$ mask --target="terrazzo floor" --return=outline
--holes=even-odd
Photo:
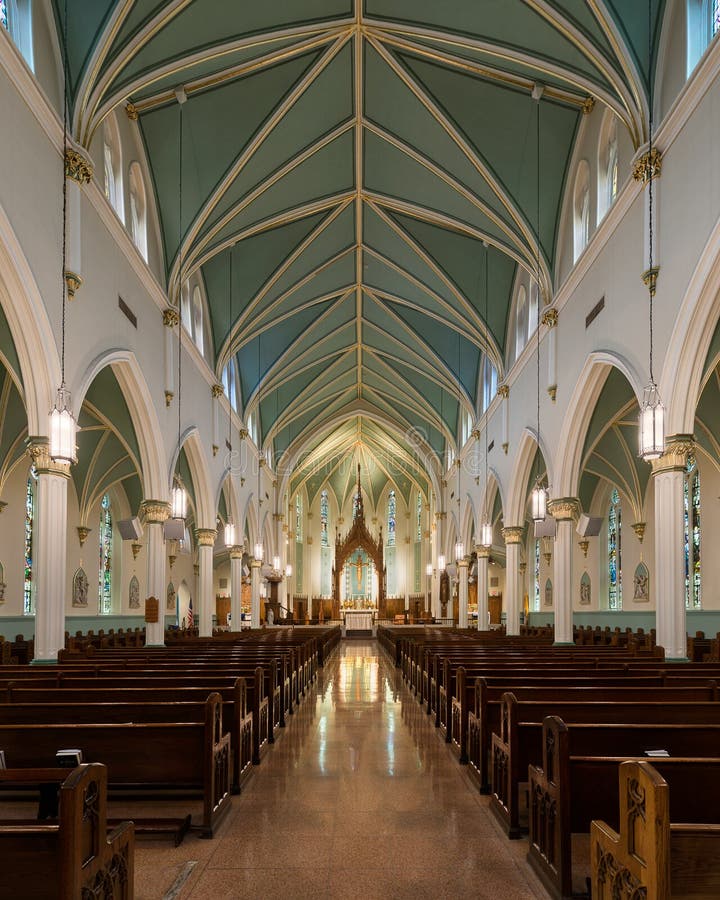
[[[165,843],[140,843],[136,852],[136,900],[220,900],[224,898],[399,898],[493,898],[515,900],[547,896],[525,861],[526,841],[509,842],[493,819],[487,797],[481,797],[376,641],[344,641],[322,670],[311,696],[304,701],[252,777],[213,840],[201,840],[191,833],[177,849]]]

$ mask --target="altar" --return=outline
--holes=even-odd
[[[345,628],[347,632],[352,631],[372,631],[373,627],[374,615],[373,611],[369,610],[346,610],[344,614]]]

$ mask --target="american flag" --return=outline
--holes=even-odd
[[[187,619],[187,627],[190,628],[194,627],[194,614],[193,609],[192,598],[190,598]]]

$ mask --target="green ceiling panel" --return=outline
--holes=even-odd
[[[9,366],[13,373],[18,384],[23,384],[19,361],[14,343],[4,311],[0,304],[0,361],[5,367]]]
[[[140,452],[131,416],[122,391],[110,366],[101,370],[93,381],[86,395],[86,400],[106,417],[128,445],[136,460],[140,463]]]
[[[623,36],[626,47],[629,47],[635,62],[641,72],[646,90],[648,85],[649,32],[648,11],[648,3],[635,0],[604,0],[604,4],[610,11],[616,25]],[[666,6],[666,0],[650,0],[652,13],[652,26],[653,58],[657,61],[658,46],[662,24],[662,19]]]
[[[426,86],[438,102],[461,127],[463,132],[476,148],[478,153],[487,163],[536,231],[537,221],[537,138],[535,122],[538,106],[527,93],[485,82],[481,80],[417,58],[402,55],[401,60]],[[553,261],[556,229],[561,194],[580,116],[580,111],[545,99],[540,105],[540,170],[541,188],[540,195],[542,244],[547,257]]]
[[[12,376],[4,367],[0,365],[0,492],[5,477],[16,461],[26,454],[24,439],[27,431],[27,418],[24,405]]]
[[[193,510],[196,509],[196,492],[188,460],[183,446],[181,449],[177,459],[175,470],[186,489],[192,504]]]
[[[86,63],[102,33],[117,1],[115,0],[68,0],[67,6],[68,64],[69,73],[68,84],[69,91],[73,100]],[[53,0],[53,6],[60,45],[64,31],[64,3],[60,0]]]
[[[579,497],[582,508],[585,513],[589,514],[593,512],[592,502],[599,482],[599,478],[586,470],[582,474],[580,482]]]
[[[626,378],[618,369],[612,368],[609,373],[597,402],[588,428],[583,451],[583,458],[585,457],[589,449],[595,442],[608,423],[614,421],[618,412],[628,404],[634,396],[633,390]]]
[[[318,53],[311,53],[195,96],[183,107],[183,232],[188,228],[237,157],[276,107],[318,57]],[[179,105],[173,104],[144,114],[140,120],[162,214],[162,223],[167,261],[173,260],[178,247],[179,203]],[[242,110],[242,116],[228,115],[228,109]]]

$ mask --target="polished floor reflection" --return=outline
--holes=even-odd
[[[477,793],[424,712],[404,688],[393,666],[375,642],[344,641],[322,672],[313,697],[308,698],[251,779],[246,791],[234,801],[232,814],[214,841],[187,840],[180,848],[141,847],[138,856],[138,898],[152,898],[336,898],[530,898],[546,896],[524,860],[525,842],[508,842],[494,822],[486,800]],[[174,882],[178,892],[166,893]]]

